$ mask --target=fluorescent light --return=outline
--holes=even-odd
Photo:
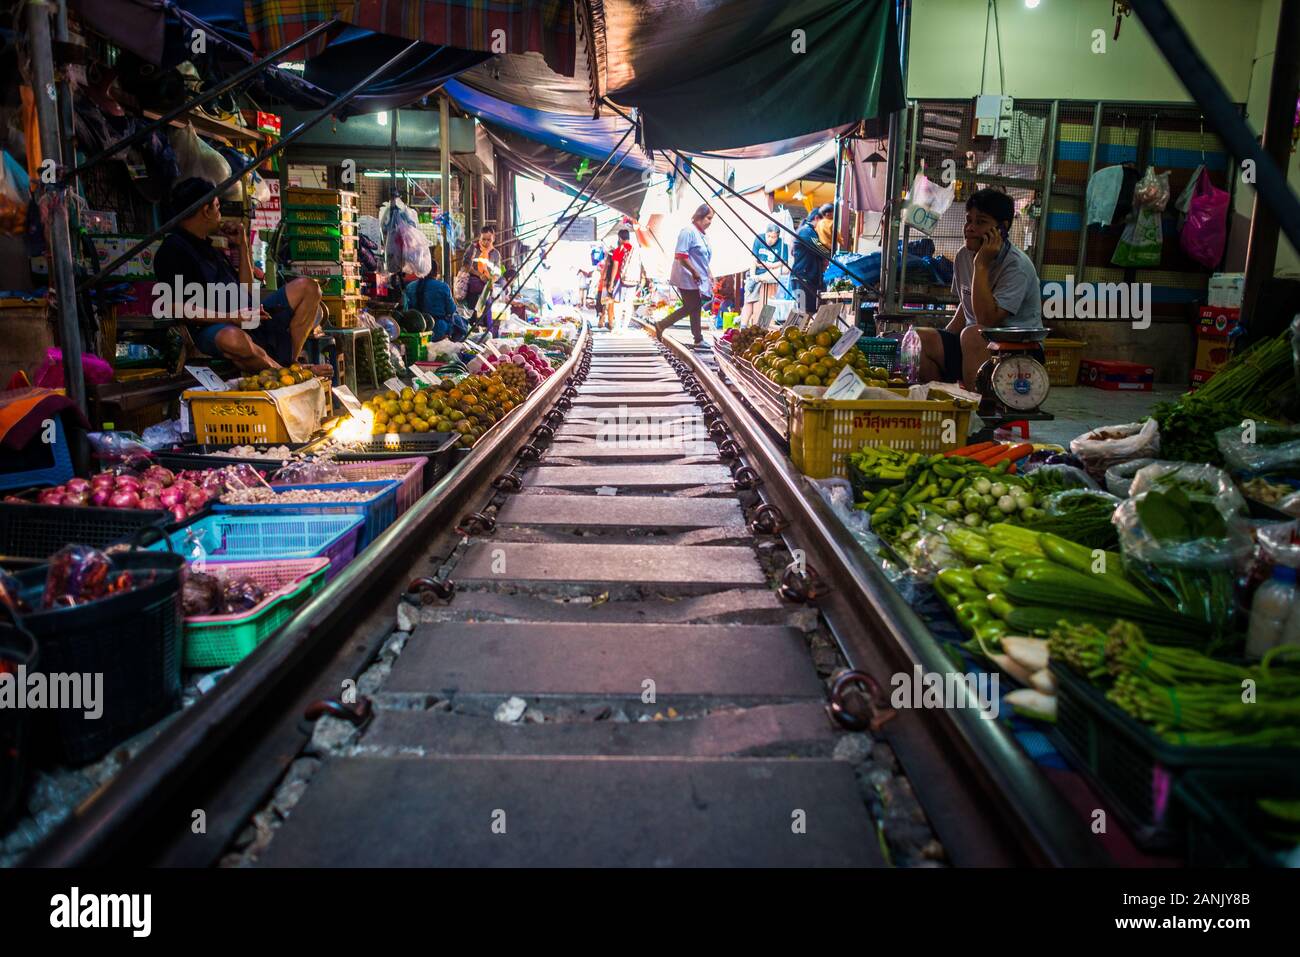
[[[440,173],[418,171],[414,172],[401,171],[396,175],[400,178],[413,179],[436,179],[440,178]],[[392,177],[392,172],[385,170],[366,170],[362,173],[364,178],[382,178],[386,179]]]
[[[376,114],[376,121],[379,126],[388,126],[388,113],[385,111],[381,111]]]
[[[1040,0],[1025,0],[1025,6],[1029,9],[1034,9],[1039,6]]]

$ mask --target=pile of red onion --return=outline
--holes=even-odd
[[[199,472],[184,472],[178,475],[159,465],[151,465],[138,474],[110,471],[98,473],[89,479],[73,478],[61,485],[40,491],[36,500],[40,504],[66,506],[88,506],[161,511],[169,512],[174,521],[182,521],[204,508],[209,501],[219,495],[223,487],[222,476],[215,470],[210,471],[216,483],[210,485],[206,480],[195,481],[194,476],[204,476]]]

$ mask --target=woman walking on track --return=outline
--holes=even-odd
[[[705,296],[712,298],[713,281],[710,271],[711,250],[705,234],[715,214],[708,205],[702,205],[693,214],[691,224],[680,231],[669,281],[675,286],[682,300],[682,306],[654,325],[653,333],[657,338],[683,316],[689,316],[695,348],[702,347],[701,311]]]

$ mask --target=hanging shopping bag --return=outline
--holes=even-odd
[[[1205,171],[1204,165],[1200,164],[1194,169],[1178,199],[1175,203],[1175,207],[1180,214],[1186,216],[1191,201],[1194,195],[1201,176]]]
[[[467,294],[470,275],[468,270],[463,264],[454,277],[453,292],[453,297],[455,301],[460,302],[464,300]]]
[[[214,184],[224,182],[230,175],[230,165],[223,155],[200,138],[191,123],[182,128],[172,131],[169,139],[179,167],[181,178],[197,177],[208,180]],[[225,198],[238,198],[239,183],[233,183]]]
[[[1150,208],[1138,208],[1124,228],[1111,261],[1115,265],[1132,268],[1152,267],[1160,264],[1163,240],[1161,214]]]
[[[922,173],[918,173],[915,178],[908,199],[908,203],[903,212],[904,225],[909,225],[930,236],[943,215],[953,202],[955,189],[953,186],[941,186],[936,184]]]
[[[1180,244],[1188,256],[1207,268],[1213,268],[1217,266],[1223,254],[1226,238],[1227,215],[1230,198],[1228,193],[1214,186],[1203,167],[1197,179],[1194,194],[1188,206],[1187,216],[1180,235]]]

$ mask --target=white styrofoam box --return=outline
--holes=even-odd
[[[1244,273],[1215,273],[1210,278],[1207,290],[1208,300],[1207,305],[1214,307],[1240,308],[1242,302],[1244,283]]]

